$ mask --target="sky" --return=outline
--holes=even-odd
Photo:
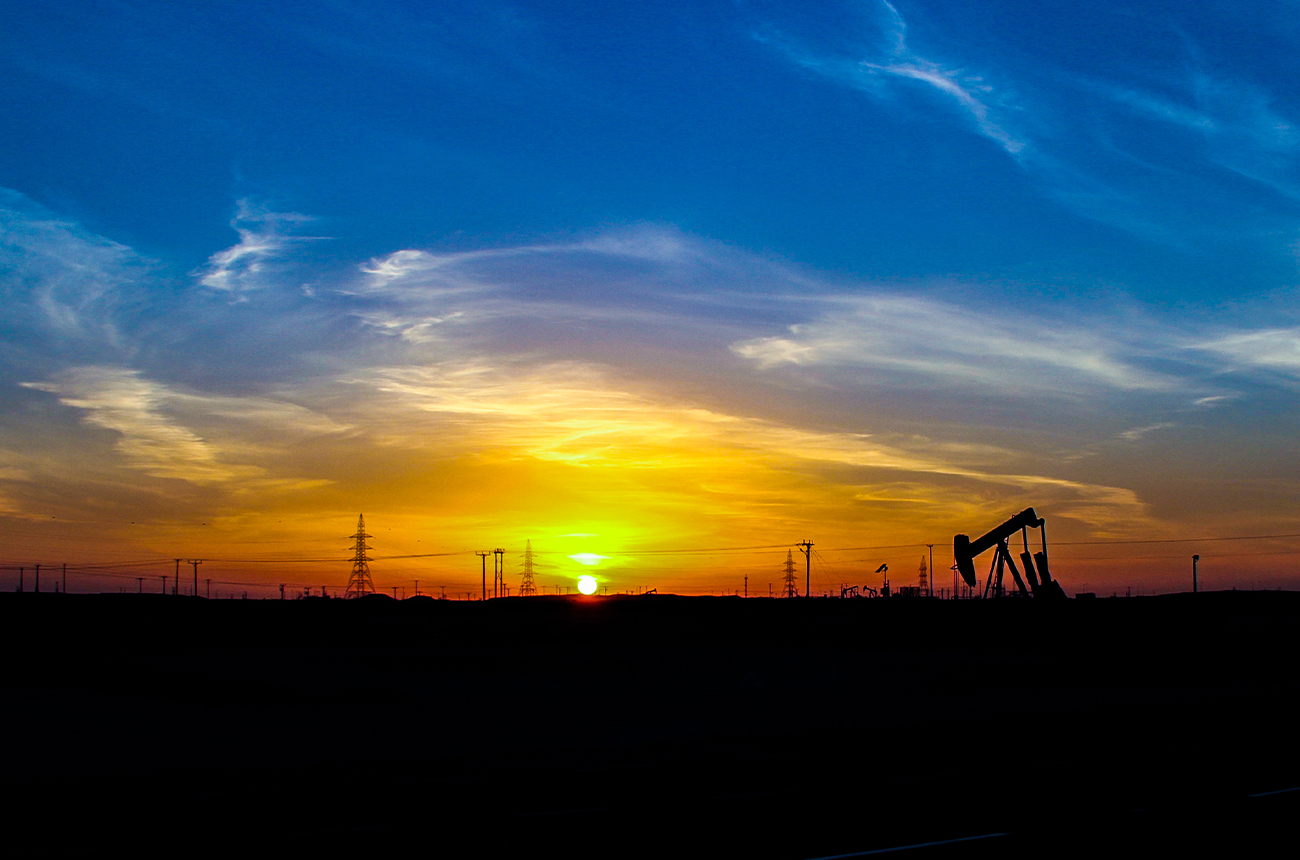
[[[592,573],[608,591],[765,594],[780,589],[788,551],[806,539],[814,594],[853,584],[914,584],[932,543],[937,586],[951,587],[952,535],[979,535],[1028,505],[1046,518],[1054,570],[1069,592],[1152,593],[1188,589],[1193,552],[1203,588],[1300,587],[1300,295],[1300,3],[850,2],[468,3],[0,2],[0,292],[0,588],[17,587],[18,567],[69,565],[70,590],[158,589],[177,559],[199,559],[219,594],[346,586],[357,515],[365,513],[376,587],[465,597],[481,590],[479,550],[504,547],[507,584],[517,589],[527,541],[548,594]]]

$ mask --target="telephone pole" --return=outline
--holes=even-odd
[[[814,544],[806,539],[797,545],[801,550],[805,556],[806,562],[806,584],[805,597],[811,597],[810,580],[810,559],[811,549]]]
[[[187,563],[191,564],[193,569],[194,596],[197,597],[197,566],[203,562],[202,558],[197,560],[192,559],[187,561]]]
[[[175,560],[175,572],[173,590],[173,595],[177,594],[179,581],[179,564],[181,563],[181,559],[177,558]]]
[[[486,557],[492,552],[489,550],[482,551],[475,551],[475,554],[481,558],[482,576],[482,600],[486,601]]]
[[[505,550],[502,548],[496,548],[492,550],[494,557],[494,597],[505,597],[504,574],[504,554]]]
[[[933,596],[934,590],[936,573],[934,569],[933,556],[933,544],[927,544],[929,552],[929,577],[930,595]]]

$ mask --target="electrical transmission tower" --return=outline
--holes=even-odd
[[[792,556],[792,549],[787,552],[787,559],[785,563],[785,575],[783,587],[783,597],[798,597],[795,574],[794,562]]]
[[[534,560],[533,553],[531,549],[531,541],[526,541],[526,549],[524,555],[522,579],[519,589],[519,596],[535,596],[537,592],[534,582]]]
[[[345,594],[345,598],[358,598],[375,592],[368,565],[370,558],[365,551],[371,548],[365,541],[370,536],[365,532],[364,515],[359,515],[357,531],[353,537],[354,541],[354,555],[351,573]]]
[[[919,572],[919,587],[921,595],[929,595],[930,591],[927,562],[923,555],[920,563]]]

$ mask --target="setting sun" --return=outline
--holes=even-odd
[[[594,576],[587,575],[579,577],[578,586],[579,591],[585,595],[590,595],[596,592],[597,588],[597,582]]]

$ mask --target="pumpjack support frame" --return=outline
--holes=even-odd
[[[978,585],[974,562],[975,557],[994,547],[996,551],[985,593],[999,596],[1003,593],[1002,582],[1004,565],[1010,569],[1020,595],[1052,599],[1064,599],[1066,595],[1059,583],[1052,578],[1048,561],[1045,522],[1030,506],[975,540],[964,534],[954,536],[954,556],[957,568],[963,579],[973,589]],[[1008,540],[1017,531],[1021,532],[1024,548],[1019,557],[1029,583],[1027,589],[1008,547]],[[1042,550],[1031,554],[1028,547],[1028,531],[1031,527],[1040,530]]]

